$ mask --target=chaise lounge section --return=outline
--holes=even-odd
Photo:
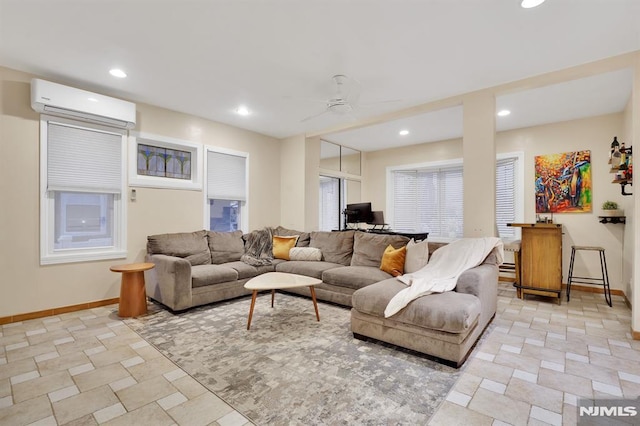
[[[430,295],[416,299],[400,312],[388,318],[383,315],[390,300],[406,286],[396,279],[389,279],[358,290],[353,295],[353,307],[351,313],[351,330],[358,339],[368,338],[392,344],[442,359],[457,367],[463,364],[477,340],[495,315],[497,307],[498,261],[494,250],[482,264],[466,271],[459,277],[454,291]]]

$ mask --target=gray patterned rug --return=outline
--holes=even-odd
[[[270,308],[270,295],[262,294],[258,297],[250,331],[245,330],[251,298],[244,298],[198,308],[176,315],[158,306],[147,316],[126,322],[140,335],[197,380],[258,425],[277,424],[287,425],[354,424],[425,424],[445,397],[457,379],[460,371],[427,359],[380,344],[354,339],[350,331],[350,309],[319,303],[321,321],[317,323],[311,299],[277,293],[274,309]]]

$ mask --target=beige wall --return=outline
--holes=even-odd
[[[127,211],[128,231],[128,257],[124,259],[43,266],[39,265],[39,116],[30,107],[30,75],[0,67],[1,102],[0,107],[0,134],[3,160],[0,175],[2,194],[0,223],[2,282],[0,286],[0,317],[119,297],[120,275],[109,271],[109,265],[143,260],[147,234],[204,229],[204,196],[202,191],[196,191],[137,188],[137,198],[135,202],[128,201]],[[187,115],[143,104],[137,104],[138,124],[136,130],[249,153],[249,230],[280,223],[280,141],[262,135]]]
[[[612,288],[623,289],[622,264],[622,249],[624,225],[600,224],[597,217],[602,203],[607,200],[622,202],[619,185],[611,184],[612,177],[609,173],[608,156],[610,142],[614,136],[621,133],[623,122],[623,114],[615,114],[586,119],[533,127],[497,133],[495,139],[497,153],[524,151],[525,187],[524,222],[535,222],[534,169],[534,156],[577,150],[591,150],[592,160],[593,197],[593,212],[580,214],[555,214],[554,221],[564,225],[563,250],[563,271],[566,282],[571,244],[605,246]],[[392,166],[458,159],[463,157],[462,140],[458,139],[366,153],[366,173],[364,180],[363,200],[371,200],[375,209],[386,209],[386,168]],[[597,259],[579,256],[575,267],[586,268],[585,272],[598,276]],[[465,217],[478,211],[476,207],[465,205]],[[485,185],[482,181],[475,185]]]
[[[305,217],[301,210],[305,204],[305,161],[301,161],[305,156],[305,139],[304,135],[299,135],[282,140],[281,154],[281,222],[282,226],[290,229],[301,230],[305,230]]]

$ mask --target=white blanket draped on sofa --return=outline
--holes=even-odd
[[[428,264],[418,271],[397,278],[409,286],[398,293],[390,300],[385,310],[385,317],[389,317],[400,311],[412,301],[419,297],[433,293],[439,293],[454,290],[459,276],[465,271],[481,264],[494,248],[498,246],[498,264],[503,262],[503,243],[499,238],[491,237],[485,238],[468,238],[455,241],[440,248],[434,252]]]

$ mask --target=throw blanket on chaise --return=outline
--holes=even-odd
[[[475,238],[461,239],[441,247],[433,253],[428,264],[417,272],[404,275],[397,278],[402,282],[410,286],[398,292],[389,302],[385,310],[385,317],[389,317],[395,314],[405,307],[412,301],[422,296],[434,293],[439,293],[454,290],[459,276],[465,271],[481,264],[494,248],[498,247],[498,265],[503,262],[503,243],[499,238],[488,237],[486,238]]]
[[[253,231],[246,236],[245,253],[241,257],[241,261],[250,265],[255,266],[271,265],[273,258],[272,250],[273,238],[273,233],[271,228],[263,228],[265,229]]]

